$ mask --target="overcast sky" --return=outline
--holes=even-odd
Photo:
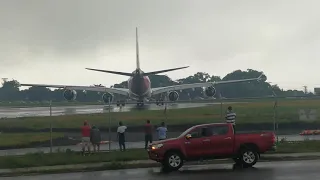
[[[320,60],[320,1],[314,0],[243,0],[239,1],[231,0],[126,0],[6,0],[0,0],[0,73],[2,78],[16,79],[21,83],[40,83],[82,85],[102,84],[108,86],[126,80],[128,77],[84,70],[86,67],[131,72],[135,69],[135,26],[139,31],[140,55],[142,70],[149,71],[189,65],[188,69],[167,73],[168,76],[174,79],[182,78],[200,71],[207,72],[212,75],[224,76],[230,72],[238,69],[245,70],[249,68],[264,72],[270,81],[286,89],[291,88],[301,89],[304,84],[312,91],[314,86],[320,86],[319,74]]]

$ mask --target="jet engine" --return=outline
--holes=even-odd
[[[216,89],[212,86],[208,87],[207,86],[204,90],[205,95],[209,97],[213,97],[216,93]]]
[[[112,103],[113,99],[114,96],[110,93],[106,92],[108,93],[104,93],[102,96],[102,98],[105,104],[106,102],[108,105],[109,101],[109,97],[110,99],[110,103]]]
[[[77,95],[77,92],[74,90],[68,90],[68,89],[64,91],[63,94],[64,98],[69,101],[75,100]]]
[[[170,93],[169,91],[168,98],[170,101],[177,101],[179,97],[179,93],[175,91],[171,91]]]

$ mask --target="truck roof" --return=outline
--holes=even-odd
[[[194,127],[198,127],[212,125],[225,125],[229,123],[207,123],[205,124],[201,124],[193,126]]]

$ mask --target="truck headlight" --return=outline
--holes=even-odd
[[[152,147],[152,150],[158,149],[164,146],[162,145],[164,144],[154,144],[156,145],[152,145],[151,149]]]

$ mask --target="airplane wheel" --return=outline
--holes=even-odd
[[[123,103],[122,106],[125,106],[125,103]]]

